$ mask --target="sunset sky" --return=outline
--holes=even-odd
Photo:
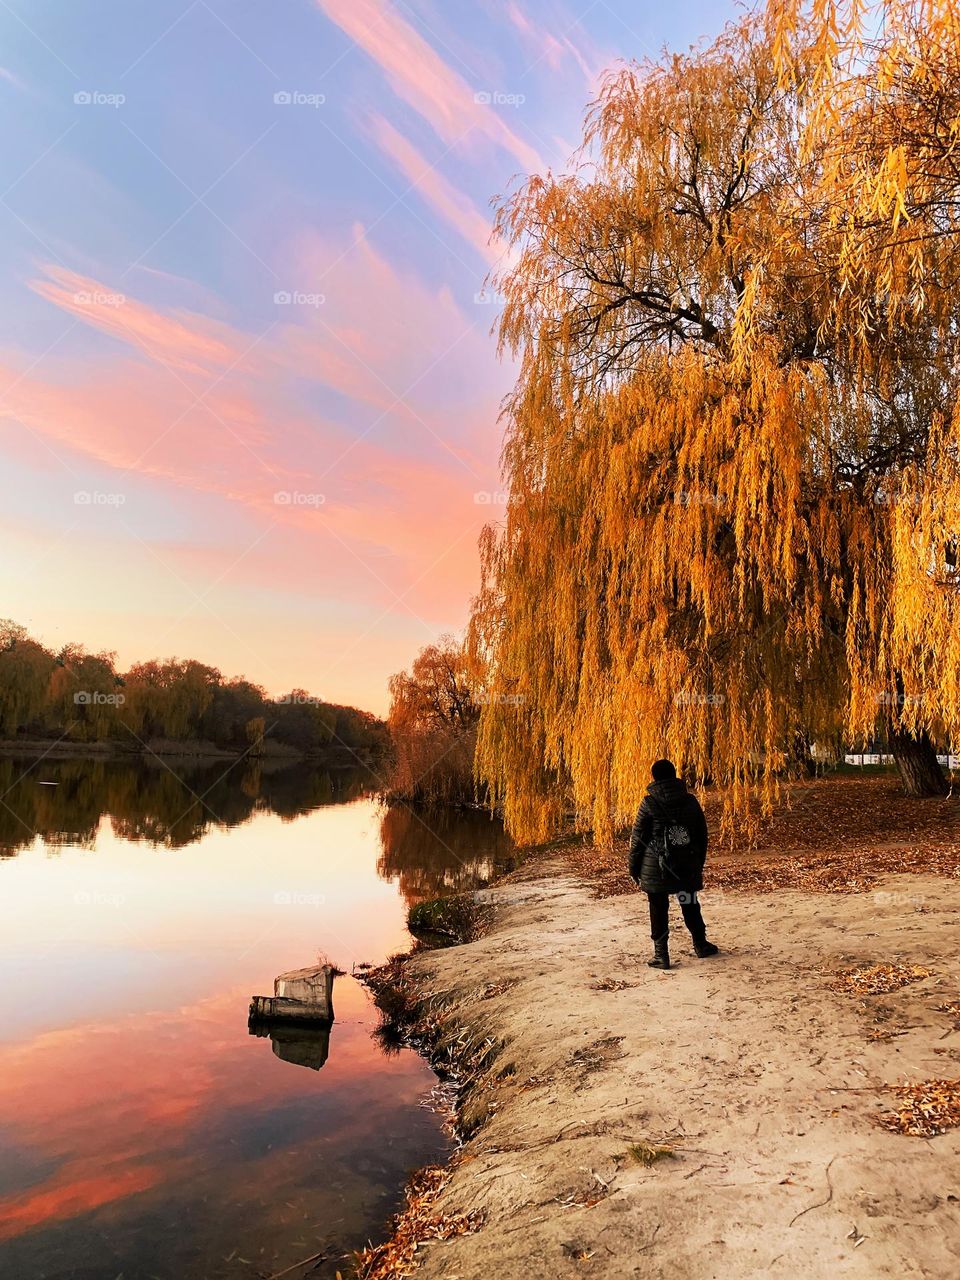
[[[4,477],[0,609],[54,648],[69,639],[117,651],[120,665],[151,656],[191,656],[258,681],[274,694],[298,684],[331,699],[385,711],[387,677],[442,631],[461,628],[477,581],[477,535],[500,508],[498,403],[513,377],[488,333],[498,310],[481,286],[499,251],[488,243],[491,200],[522,173],[565,167],[602,68],[714,34],[735,9],[731,3],[555,0],[162,0],[147,6],[120,0],[4,0],[0,7],[0,98],[6,119],[0,187],[0,443]]]

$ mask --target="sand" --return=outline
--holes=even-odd
[[[495,1042],[481,1080],[467,1091],[461,1117],[473,1133],[437,1207],[445,1214],[484,1212],[484,1226],[472,1234],[420,1247],[422,1280],[570,1276],[736,1280],[740,1277],[951,1277],[960,1275],[960,1129],[927,1140],[886,1131],[875,1120],[894,1104],[883,1085],[960,1075],[960,1028],[937,1005],[960,997],[960,881],[925,875],[892,876],[860,894],[705,892],[704,913],[722,956],[697,960],[674,907],[671,947],[675,969],[650,971],[646,899],[640,894],[601,899],[557,857],[480,894],[493,907],[490,930],[479,941],[413,957],[408,970],[433,1009],[441,1008],[446,1036]],[[886,961],[925,965],[932,975],[889,995],[860,997],[830,988],[837,971]],[[671,1149],[647,1166],[648,1147]]]

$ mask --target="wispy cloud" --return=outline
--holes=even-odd
[[[0,79],[22,92],[27,92],[27,85],[13,72],[8,67],[0,66]]]
[[[320,9],[360,47],[379,64],[394,92],[425,119],[445,142],[456,145],[483,138],[510,153],[525,170],[537,171],[545,167],[535,148],[513,131],[489,103],[482,100],[486,86],[470,86],[398,12],[387,0],[315,0]]]
[[[371,135],[380,149],[399,170],[414,189],[415,195],[430,204],[434,210],[485,258],[492,262],[498,260],[503,247],[491,242],[492,219],[484,216],[467,196],[450,182],[419,152],[415,146],[381,115],[373,115],[369,127]]]
[[[289,284],[317,288],[318,305],[278,304],[260,339],[191,310],[159,308],[131,295],[116,295],[103,280],[50,266],[31,286],[52,304],[124,346],[106,345],[80,362],[51,355],[37,368],[0,367],[0,386],[7,387],[0,409],[9,432],[45,442],[52,458],[89,460],[116,473],[109,483],[120,490],[143,479],[179,489],[179,501],[200,518],[214,500],[230,504],[257,528],[271,531],[270,546],[245,560],[240,577],[258,582],[327,578],[337,591],[385,610],[409,589],[405,607],[458,610],[475,572],[475,540],[490,512],[474,494],[495,487],[497,401],[502,388],[492,384],[479,396],[470,373],[488,355],[488,311],[391,263],[357,226],[349,243],[305,235],[289,255]],[[165,560],[182,554],[164,549]]]
[[[146,306],[117,289],[67,269],[50,264],[43,267],[47,278],[30,280],[30,287],[41,296],[93,327],[141,350],[164,364],[195,373],[228,366],[240,357],[246,344],[229,327],[188,312],[167,315]]]
[[[506,7],[507,16],[514,29],[519,33],[528,52],[534,59],[530,70],[542,63],[553,72],[559,72],[572,63],[579,70],[586,85],[591,91],[595,88],[604,67],[611,61],[612,55],[603,55],[583,36],[576,18],[558,6],[554,10],[551,24],[536,18],[516,0],[510,0]]]

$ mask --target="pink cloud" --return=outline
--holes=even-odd
[[[204,496],[203,510],[213,495],[249,513],[252,543],[257,528],[269,533],[260,549],[244,555],[238,579],[266,587],[304,584],[392,606],[400,594],[407,609],[459,609],[476,571],[476,537],[490,510],[474,500],[475,493],[495,488],[499,386],[491,378],[486,395],[476,396],[476,370],[494,361],[486,333],[487,312],[465,315],[446,286],[434,287],[388,263],[359,229],[347,247],[311,235],[302,241],[291,277],[311,282],[321,275],[328,298],[322,307],[290,307],[251,361],[238,358],[253,340],[192,312],[165,313],[129,297],[123,303],[133,321],[135,354],[107,353],[78,367],[47,360],[31,372],[0,367],[0,386],[8,387],[0,408],[15,438],[25,427],[69,467],[78,454],[121,473],[111,483],[122,489],[125,475],[143,476]],[[238,564],[237,546],[219,546],[214,528],[205,548],[165,547],[164,557],[187,557],[189,570],[218,577]],[[330,387],[360,411],[356,425],[347,426],[302,403],[298,389],[314,384]],[[107,285],[60,270],[43,296],[75,315],[74,292],[108,293]],[[317,500],[277,502],[277,493],[323,495]],[[97,309],[81,317],[114,337]],[[194,377],[171,377],[168,366],[173,358]],[[229,353],[234,367],[221,367]]]
[[[491,243],[492,219],[485,217],[467,196],[450,183],[425,159],[421,153],[382,116],[374,115],[369,128],[375,141],[382,151],[404,175],[419,196],[430,204],[461,236],[475,247],[483,257],[493,263],[501,256],[502,248],[495,242]]]
[[[380,253],[359,225],[347,247],[314,233],[303,236],[297,248],[295,274],[309,286],[323,290],[326,299],[323,307],[299,309],[293,322],[274,335],[274,357],[299,373],[327,383],[341,393],[372,406],[408,433],[414,429],[416,453],[456,451],[468,465],[485,472],[497,446],[493,428],[507,380],[497,367],[489,334],[491,310],[475,305],[473,292],[458,301],[446,285],[432,286],[414,272],[398,268]],[[467,399],[473,410],[466,416],[459,410]]]
[[[394,92],[425,119],[443,140],[455,147],[464,139],[479,135],[510,153],[526,170],[538,171],[544,167],[535,149],[513,132],[490,105],[476,100],[476,92],[386,0],[315,0],[324,13],[381,66]]]
[[[536,55],[536,62],[543,60],[552,71],[559,71],[568,58],[575,63],[588,87],[592,88],[596,85],[603,68],[610,60],[591,47],[585,54],[570,36],[578,22],[557,9],[552,30],[531,18],[514,0],[510,0],[507,9],[508,18],[528,46]]]
[[[11,85],[21,91],[25,91],[26,87],[22,80],[16,74],[6,67],[0,65],[0,79]]]
[[[229,327],[189,312],[165,315],[98,281],[54,265],[46,265],[44,270],[49,279],[29,281],[30,287],[41,296],[93,327],[139,349],[155,360],[190,373],[201,373],[228,366],[241,357],[246,345]]]

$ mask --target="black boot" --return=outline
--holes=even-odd
[[[671,968],[668,950],[668,943],[666,938],[654,942],[654,957],[648,963],[649,967],[661,969],[667,969]]]
[[[696,955],[700,958],[706,958],[719,954],[719,948],[715,945],[711,943],[705,938],[694,941],[694,947]]]

